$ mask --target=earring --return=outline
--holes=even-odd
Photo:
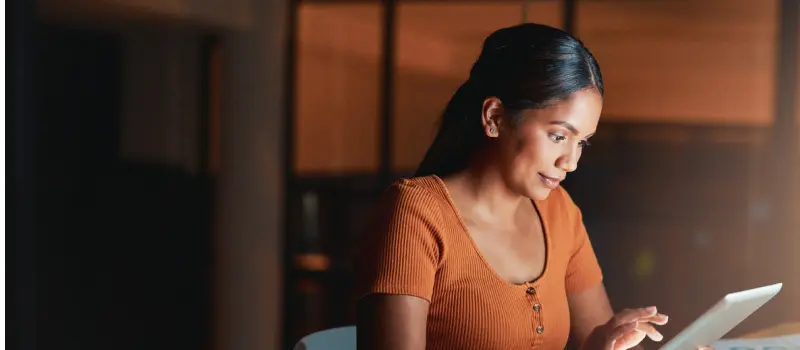
[[[491,136],[495,135],[495,128],[493,127],[492,126],[489,130],[490,135],[493,135]]]

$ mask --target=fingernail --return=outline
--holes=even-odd
[[[663,340],[663,335],[660,333],[657,332],[653,334],[651,339],[654,341],[659,342]]]
[[[649,306],[651,307],[647,307],[646,310],[650,312],[655,312],[657,310],[656,306]]]

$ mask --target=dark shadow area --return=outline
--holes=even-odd
[[[34,203],[36,242],[36,299],[37,349],[165,349],[184,348],[201,349],[209,347],[211,304],[211,183],[207,177],[160,165],[129,163],[119,157],[120,132],[119,127],[122,41],[114,36],[64,26],[40,25],[36,36],[34,95],[36,103]]]
[[[7,30],[7,68],[8,74],[6,82],[6,160],[6,211],[6,276],[7,286],[6,303],[8,307],[6,315],[6,344],[9,348],[26,349],[35,347],[36,331],[35,304],[35,256],[34,206],[33,195],[34,190],[33,171],[33,135],[34,121],[29,110],[33,104],[31,84],[31,75],[34,70],[30,63],[32,55],[31,45],[34,32],[33,18],[34,4],[27,1],[16,0],[8,3]]]
[[[660,310],[670,315],[670,322],[661,329],[667,338],[676,334],[728,292],[752,288],[752,266],[763,266],[751,256],[755,252],[749,245],[751,238],[752,177],[767,129],[739,127],[609,124],[599,126],[597,138],[582,158],[580,169],[568,177],[564,185],[584,213],[584,221],[605,274],[605,282],[612,302],[616,308],[658,305]],[[755,326],[762,328],[769,326],[773,320]],[[776,319],[789,316],[773,314]]]

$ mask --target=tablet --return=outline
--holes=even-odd
[[[676,336],[659,349],[662,350],[695,350],[702,346],[708,346],[721,338],[737,325],[775,296],[782,289],[782,282],[772,285],[728,294]]]

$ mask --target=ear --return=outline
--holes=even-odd
[[[482,124],[486,135],[491,138],[499,137],[504,113],[502,102],[496,97],[488,97],[483,101],[482,110]]]

